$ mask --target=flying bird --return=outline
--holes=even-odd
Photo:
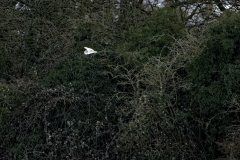
[[[87,47],[83,47],[87,50],[84,51],[84,54],[88,55],[89,54],[97,53],[98,52],[93,50],[93,49]]]
[[[21,8],[20,3],[19,1],[15,6],[15,9],[17,9]]]

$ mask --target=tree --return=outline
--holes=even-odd
[[[239,51],[239,43],[240,45],[239,36],[240,32],[239,27],[240,18],[238,14],[229,11],[224,13],[218,21],[211,25],[207,32],[207,36],[204,47],[203,53],[196,58],[194,62],[189,65],[188,71],[190,83],[192,86],[190,90],[192,94],[189,117],[193,121],[189,124],[198,136],[200,140],[200,145],[204,145],[208,149],[207,151],[210,157],[218,156],[216,142],[220,141],[228,134],[232,132],[229,128],[236,122],[239,122],[238,112],[239,106],[239,102],[238,102],[240,91],[238,86],[240,77],[239,70],[239,62],[240,58]]]
[[[231,10],[238,11],[239,9],[239,1],[233,0],[220,0],[214,1],[200,0],[202,1],[196,0],[183,0],[185,1],[179,0],[165,0],[165,5],[178,10],[181,17],[183,21],[190,25],[197,25],[210,22],[211,21],[216,19],[223,11],[227,10]]]

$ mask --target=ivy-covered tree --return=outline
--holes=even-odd
[[[129,51],[136,51],[138,52],[144,56],[149,57],[162,54],[161,55],[163,56],[168,54],[169,52],[168,48],[174,41],[174,37],[178,38],[185,35],[184,25],[180,19],[179,18],[175,10],[166,7],[158,10],[155,10],[152,14],[148,19],[144,25],[138,26],[137,27],[131,26],[125,33],[127,41],[125,43],[126,49]]]
[[[216,142],[220,141],[227,134],[231,132],[231,126],[240,121],[238,112],[239,106],[240,91],[239,87],[240,79],[240,52],[239,54],[240,46],[240,41],[239,37],[240,33],[240,18],[239,14],[232,12],[225,12],[218,21],[210,26],[207,32],[207,37],[205,41],[203,53],[198,56],[193,63],[190,64],[188,68],[189,79],[191,84],[191,97],[189,117],[189,124],[199,140],[199,144],[204,146],[206,154],[210,157],[214,157],[218,156],[217,147]]]

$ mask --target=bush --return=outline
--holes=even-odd
[[[116,149],[121,159],[185,159],[192,157],[193,159],[198,157],[196,154],[198,149],[193,138],[193,133],[186,124],[187,120],[186,115],[188,102],[187,99],[189,95],[187,89],[189,86],[186,82],[186,73],[185,69],[187,62],[193,59],[191,50],[187,50],[191,41],[191,46],[198,48],[198,41],[195,40],[193,35],[187,35],[192,38],[191,40],[185,39],[179,39],[175,41],[169,49],[168,55],[162,56],[153,56],[146,62],[137,66],[142,66],[137,72],[133,72],[134,68],[130,68],[126,75],[123,77],[132,77],[125,80],[125,84],[131,84],[134,89],[130,93],[134,94],[130,99],[124,98],[124,104],[118,112],[120,116],[120,134],[116,141]],[[140,59],[132,53],[132,59],[136,61]],[[143,55],[138,54],[140,58]]]

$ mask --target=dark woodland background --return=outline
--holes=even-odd
[[[163,8],[157,7],[155,2],[147,3],[137,0],[129,1],[125,0],[117,1],[98,0],[92,2],[88,0],[76,1],[63,0],[59,1],[41,0],[29,1],[19,1],[20,8],[15,9],[16,1],[2,0],[0,4],[0,160],[57,159],[164,159],[180,160],[194,159],[240,159],[240,97],[240,16],[237,12],[238,1],[231,1],[232,8],[225,9],[222,1],[201,1],[193,11],[204,18],[200,20],[183,10],[197,4],[194,0],[184,1],[176,1],[166,0]],[[92,55],[83,55],[85,45],[100,52]],[[214,8],[218,7],[222,15],[217,15]]]

